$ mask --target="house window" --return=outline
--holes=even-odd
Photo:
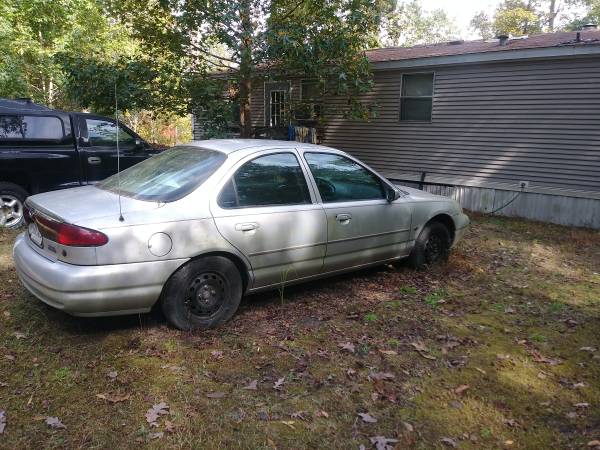
[[[281,127],[286,125],[287,103],[287,91],[283,90],[270,90],[270,121],[269,125],[272,127]]]
[[[434,77],[434,73],[420,73],[416,74],[402,74],[402,82],[400,108],[400,121],[415,121],[430,122],[432,114],[433,89]]]
[[[322,114],[322,99],[323,97],[321,87],[318,81],[312,80],[301,80],[301,89],[300,93],[301,103],[295,113],[295,118],[303,120],[312,120],[320,118]]]

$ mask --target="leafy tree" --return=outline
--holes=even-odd
[[[479,11],[472,19],[470,23],[470,27],[475,30],[478,31],[482,39],[486,40],[494,37],[494,26],[488,14],[484,11]]]
[[[590,4],[599,0],[504,0],[497,8],[492,19],[483,11],[475,15],[471,22],[471,27],[479,33],[485,40],[495,35],[523,35],[544,32],[552,32],[565,27],[569,28],[566,22],[570,15],[587,2],[591,10],[592,8]]]
[[[524,35],[542,32],[543,19],[541,13],[535,9],[535,1],[512,0],[506,0],[497,8],[494,20],[494,30],[497,35]]]
[[[64,79],[63,69],[57,60],[57,55],[64,52],[76,54],[105,53],[118,49],[122,53],[126,48],[123,30],[119,31],[110,26],[99,5],[95,0],[3,0],[0,4],[0,43],[3,49],[0,61],[0,96],[26,96],[53,106],[64,106],[62,83]]]
[[[223,81],[209,77],[210,72],[221,71],[234,83],[235,97],[239,105],[239,116],[242,136],[251,136],[251,93],[255,82],[259,80],[279,80],[296,74],[316,78],[320,83],[324,92],[347,97],[348,114],[363,117],[368,115],[368,107],[357,100],[358,95],[370,89],[372,83],[370,67],[363,51],[372,44],[377,32],[380,18],[379,9],[369,0],[190,0],[183,2],[176,0],[125,0],[114,7],[120,19],[129,24],[150,54],[164,54],[169,52],[186,62],[187,81],[200,83],[201,87],[193,88],[213,97],[216,89]]]
[[[406,46],[410,46],[418,44],[428,44],[446,41],[455,38],[458,34],[458,30],[452,19],[448,16],[444,10],[439,9],[428,12],[423,10],[419,0],[412,0],[408,2],[398,3],[395,1],[389,4],[382,24],[383,40],[386,45],[397,46],[401,45]]]

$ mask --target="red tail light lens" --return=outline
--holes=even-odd
[[[26,203],[24,206],[23,214],[26,225],[32,222],[31,212]]]
[[[36,214],[34,218],[41,234],[45,237],[59,244],[67,246],[88,247],[93,247],[105,245],[108,241],[108,237],[101,232],[83,227],[78,226],[53,220],[40,215]]]

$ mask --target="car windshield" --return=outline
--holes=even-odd
[[[222,165],[226,158],[225,153],[189,146],[182,146],[167,150],[159,154],[121,172],[119,185],[119,178],[116,174],[95,185],[101,189],[116,193],[120,191],[121,195],[145,201],[170,202],[184,197],[199,186]]]

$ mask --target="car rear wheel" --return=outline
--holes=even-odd
[[[214,327],[229,320],[236,312],[241,301],[243,286],[241,275],[233,262],[223,256],[210,256],[191,261],[176,272],[166,284],[161,301],[163,312],[168,320],[173,326],[182,330],[205,329]]]
[[[450,233],[446,226],[439,222],[429,222],[423,229],[416,240],[415,245],[408,259],[409,264],[414,268],[420,270],[438,262],[447,260],[451,243],[451,238]]]
[[[0,182],[0,227],[17,228],[25,223],[24,214],[24,204],[28,194],[25,190],[16,184],[5,182]]]

